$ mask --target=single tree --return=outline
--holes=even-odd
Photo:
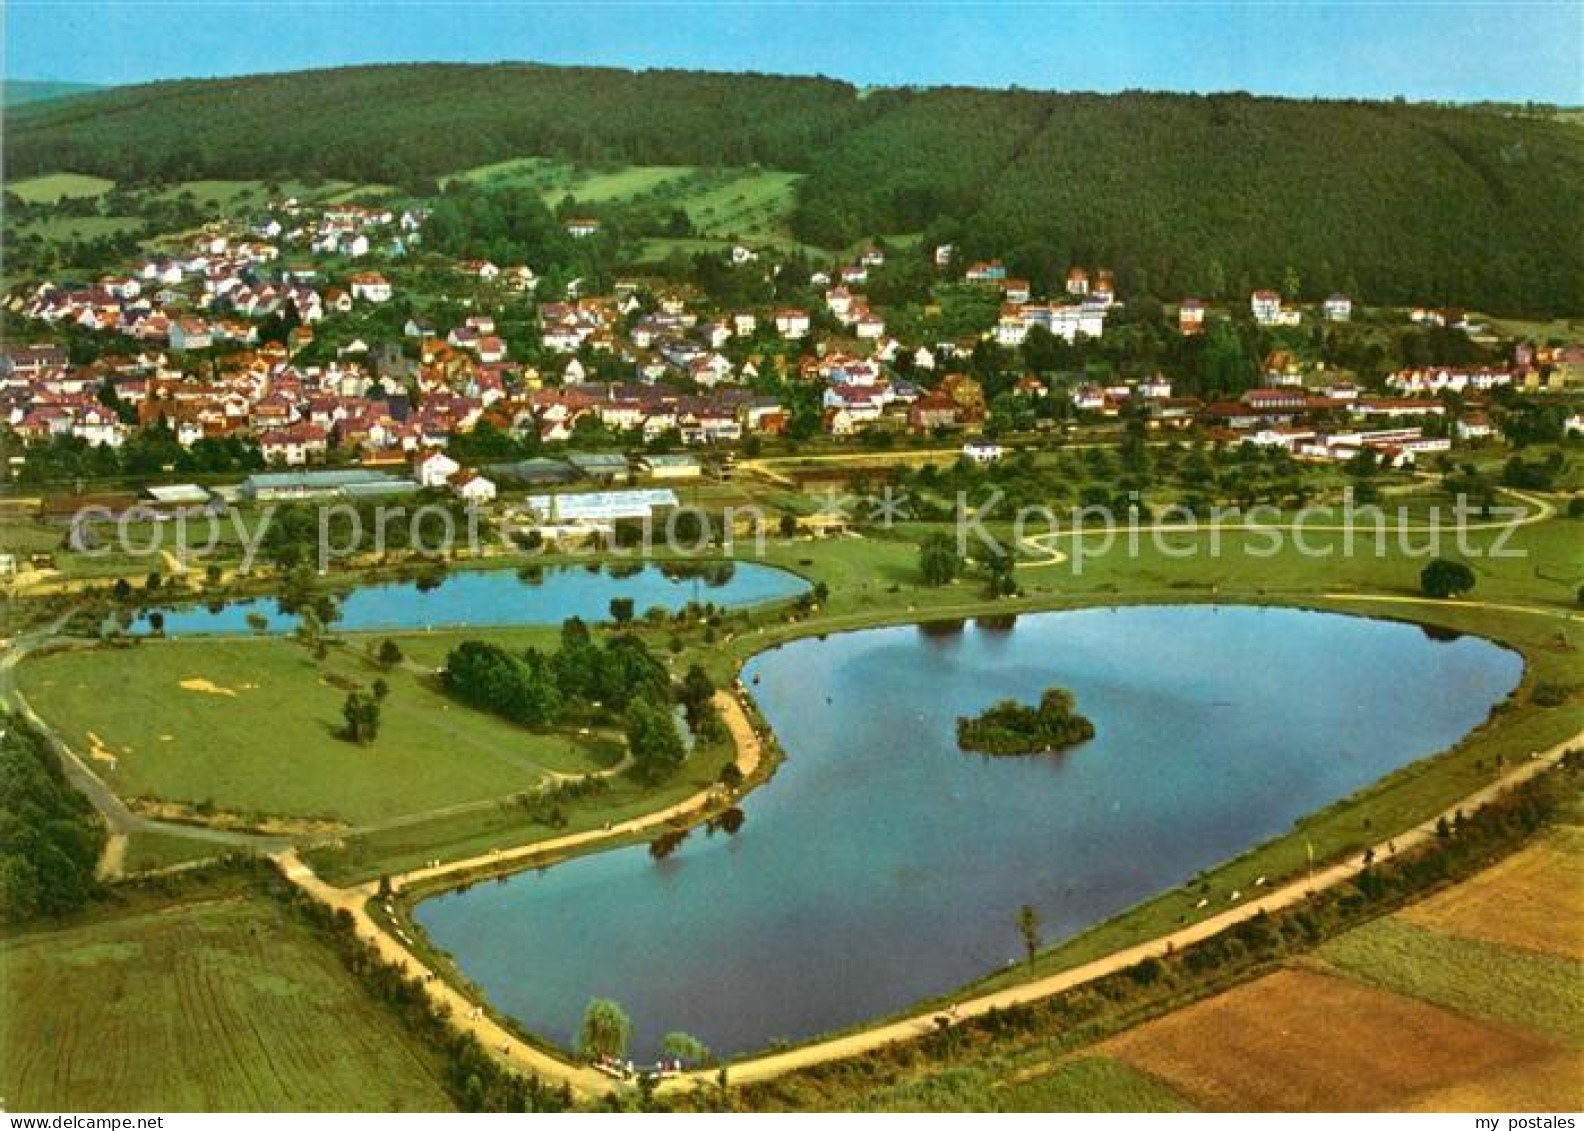
[[[670,777],[685,762],[687,752],[674,717],[667,705],[658,703],[645,695],[634,700],[627,708],[625,734],[637,775],[646,781],[655,782]]]
[[[919,565],[923,583],[928,586],[937,587],[948,584],[958,576],[961,568],[961,558],[953,541],[949,536],[939,533],[933,533],[926,536],[919,545]]]
[[[618,1059],[625,1055],[631,1034],[631,1021],[617,1003],[608,999],[595,998],[588,1003],[580,1028],[577,1043],[578,1050],[587,1060]]]
[[[625,626],[634,619],[635,609],[634,598],[612,598],[609,603],[609,610],[612,621],[619,625]]]
[[[1421,589],[1427,596],[1437,599],[1453,598],[1471,590],[1475,583],[1475,574],[1466,564],[1448,559],[1437,558],[1424,567],[1420,576]]]
[[[347,740],[360,744],[371,742],[377,736],[380,720],[380,704],[377,697],[359,690],[353,690],[348,694],[342,709],[344,724],[342,734]]]
[[[1019,909],[1017,916],[1017,926],[1024,945],[1028,962],[1032,965],[1038,952],[1040,941],[1040,918],[1036,909],[1030,904],[1024,904]]]
[[[678,699],[691,713],[701,709],[709,704],[715,692],[715,685],[703,668],[695,662],[687,669],[678,693]]]
[[[662,1053],[668,1057],[692,1065],[706,1063],[710,1058],[710,1050],[698,1039],[683,1031],[672,1031],[663,1037],[661,1043]]]
[[[394,640],[386,638],[379,646],[376,656],[376,660],[379,666],[387,670],[391,670],[400,664],[404,658],[401,648]]]

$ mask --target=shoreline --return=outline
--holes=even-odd
[[[1363,866],[1350,851],[1343,860],[1333,859],[1310,879],[1290,880],[1268,890],[1265,895],[1186,926],[1065,969],[996,989],[975,990],[970,982],[953,1006],[958,1016],[973,1016],[998,1008],[1051,996],[1150,958],[1217,934],[1256,914],[1286,906],[1353,877]],[[460,873],[474,872],[464,882],[510,874],[532,867],[536,858],[554,854],[542,867],[566,861],[568,849],[598,850],[608,841],[611,848],[628,836],[672,821],[702,795],[604,830],[592,830],[391,877],[392,892],[422,899],[454,889]],[[896,1042],[915,1039],[935,1031],[936,998],[907,1007],[900,1017],[879,1018],[833,1036],[816,1037],[791,1049],[754,1053],[723,1062],[736,1080],[747,1082],[764,1080],[798,1068],[850,1057]],[[1531,777],[1556,765],[1566,751],[1584,742],[1582,730],[1441,811],[1370,846],[1384,859],[1392,846],[1407,848],[1433,835],[1437,818],[1481,806]],[[1132,600],[1111,594],[1107,601],[1017,610],[1022,615],[1141,604],[1215,605],[1292,608],[1311,612],[1423,625],[1411,616],[1337,609],[1306,602],[1213,598],[1202,600]],[[1482,608],[1584,622],[1584,615],[1520,606],[1483,605],[1479,602],[1448,602],[1409,596],[1330,593],[1311,596],[1308,601],[1368,602],[1476,610]],[[891,619],[862,617],[863,623],[790,633],[734,660],[737,674],[748,659],[801,638],[957,619],[934,610],[923,620],[912,610]],[[736,710],[723,710],[735,744],[745,732],[754,744],[753,766],[759,768],[763,743],[736,694],[721,692]],[[532,1060],[544,1070],[577,1073],[578,1067],[563,1048],[514,1037],[515,1042],[535,1051]],[[689,1072],[663,1082],[662,1088],[712,1081],[716,1069]],[[979,612],[962,615],[963,621],[996,613],[994,602],[978,602]],[[1457,749],[1461,742],[1409,765],[1429,765]],[[374,884],[366,883],[345,891],[367,891],[365,901],[375,898]],[[763,783],[746,774],[740,796]],[[1532,671],[1526,660],[1524,675],[1505,703],[1524,686]],[[1521,648],[1482,636],[1498,647],[1523,655]],[[602,1091],[618,1083],[601,1074]],[[1365,788],[1378,788],[1401,770]],[[1242,854],[1215,867],[1221,869],[1241,858]],[[1145,903],[1171,894],[1163,891]],[[417,955],[400,947],[416,963]]]
[[[1495,612],[1582,623],[1584,615],[1561,608],[1471,600],[1440,601],[1402,593],[1222,593],[1213,585],[1209,590],[1087,594],[1059,602],[1043,596],[845,614],[828,620],[770,621],[736,637],[722,649],[732,664],[734,689],[716,692],[746,780],[724,796],[715,785],[669,806],[601,828],[528,843],[392,876],[392,894],[421,899],[467,882],[560,862],[581,853],[613,847],[665,825],[705,819],[715,803],[731,803],[767,780],[766,748],[774,749],[775,736],[755,723],[758,711],[738,677],[749,658],[802,638],[940,621],[1142,605],[1278,607],[1423,625],[1438,618],[1413,615],[1414,611]],[[574,1060],[570,1054],[509,1019],[496,1019],[481,992],[474,1001],[465,978],[436,971],[438,950],[428,960],[403,928],[418,931],[409,918],[385,922],[370,903],[378,897],[377,879],[340,887],[326,881],[302,860],[296,845],[269,854],[291,882],[334,909],[347,911],[383,956],[424,979],[426,994],[449,1009],[456,1026],[473,1034],[509,1065],[568,1085],[584,1096],[604,1094],[619,1082]],[[996,988],[968,986],[912,1005],[900,1016],[876,1018],[852,1030],[815,1038],[795,1048],[752,1054],[726,1065],[755,1082],[801,1067],[855,1055],[930,1032],[944,999],[968,1014],[1050,996],[1148,957],[1171,939],[1178,945],[1220,932],[1279,898],[1297,899],[1291,870],[1261,899],[1054,972]],[[1456,807],[1476,806],[1555,763],[1561,752],[1584,740],[1583,731],[1551,748],[1552,761],[1525,761],[1501,778],[1462,798]],[[1533,681],[1533,666],[1522,646],[1469,629],[1459,629],[1525,656],[1525,670],[1514,696]],[[1339,863],[1336,851],[1322,873],[1327,885],[1342,882],[1358,870],[1348,866],[1351,848]],[[1351,809],[1403,772],[1399,769],[1341,804]],[[1434,825],[1434,816],[1391,837],[1400,843]],[[667,1080],[666,1088],[710,1078],[714,1069]],[[1432,768],[1468,740],[1412,764]],[[1105,921],[1113,922],[1174,893],[1168,890]],[[1250,853],[1291,840],[1291,832],[1250,849]],[[1216,871],[1235,864],[1242,856],[1215,865]]]

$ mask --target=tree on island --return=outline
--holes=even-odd
[[[1019,909],[1017,916],[1017,926],[1024,945],[1028,964],[1033,965],[1039,948],[1041,923],[1037,910],[1030,904],[1024,904]]]
[[[612,1000],[597,998],[591,1000],[586,1008],[577,1039],[578,1052],[589,1060],[607,1059],[612,1061],[625,1056],[631,1033],[631,1021],[619,1005]]]
[[[933,533],[926,536],[919,544],[919,566],[924,585],[938,587],[948,584],[958,576],[962,563],[961,558],[953,541],[947,534]]]
[[[1425,566],[1420,576],[1421,589],[1427,596],[1437,599],[1453,598],[1472,590],[1476,580],[1473,571],[1464,563],[1438,557]]]
[[[1096,734],[1093,723],[1075,711],[1075,702],[1071,693],[1060,687],[1045,690],[1037,707],[1028,707],[1011,700],[1004,700],[974,718],[959,717],[957,721],[957,738],[960,749],[991,755],[1008,755],[1053,752],[1088,740]]]

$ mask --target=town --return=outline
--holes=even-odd
[[[1584,433],[1584,345],[1507,336],[1455,309],[1369,310],[1343,294],[1305,305],[1256,289],[1245,305],[1180,298],[1170,313],[1151,297],[1132,310],[1109,269],[1070,268],[1061,294],[1037,297],[997,259],[962,264],[949,244],[928,251],[932,293],[906,337],[887,332],[887,315],[864,292],[898,258],[927,254],[875,244],[778,288],[807,301],[725,307],[692,283],[647,275],[616,276],[605,294],[574,278],[554,290],[529,264],[441,256],[425,250],[426,207],[310,206],[286,196],[243,224],[215,219],[173,251],[141,257],[89,283],[46,280],[13,288],[6,301],[12,340],[0,350],[0,405],[11,437],[6,476],[22,483],[133,473],[151,486],[142,504],[200,503],[212,493],[182,480],[182,471],[330,470],[324,494],[438,489],[486,506],[502,491],[693,479],[720,472],[723,456],[829,442],[864,449],[953,443],[971,460],[997,459],[1009,444],[1102,436],[1134,425],[1157,437],[1282,449],[1301,461],[1347,463],[1365,454],[1387,468],[1413,467],[1459,448],[1497,443],[1511,432],[1555,440]],[[1378,345],[1368,374],[1348,366],[1340,334],[1400,335],[1421,356],[1420,333],[1467,360],[1389,367]],[[724,271],[774,281],[802,265],[738,244],[722,254]],[[1134,340],[1173,335],[1194,373],[1104,349],[1110,339]],[[599,221],[574,216],[562,225],[572,239],[599,238]],[[447,282],[468,295],[460,303],[434,301]],[[1244,356],[1248,341],[1269,344],[1259,359]],[[931,326],[950,322],[964,331],[941,337]],[[153,457],[116,460],[147,447]],[[449,320],[419,313],[443,306]]]
[[[667,5],[186,5],[88,1],[6,9],[5,80],[0,282],[0,1095],[5,1111],[868,1112],[1557,1111],[1580,1107],[1584,728],[1584,201],[1579,110],[1542,84],[1569,29],[1529,9],[1484,22],[1437,0],[1412,12],[1106,4],[1032,33],[1026,12],[747,5],[689,20]],[[587,52],[620,66],[501,61]]]

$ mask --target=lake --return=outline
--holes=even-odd
[[[1415,760],[1454,745],[1520,682],[1522,658],[1481,638],[1433,636],[1413,625],[1274,607],[1144,606],[1024,615],[1012,623],[883,628],[790,643],[752,659],[743,675],[788,754],[774,779],[745,798],[746,824],[735,837],[696,830],[673,856],[656,864],[642,846],[605,852],[422,901],[416,919],[498,1006],[548,1038],[569,1045],[590,997],[615,998],[634,1019],[633,1057],[651,1060],[664,1032],[684,1029],[724,1056],[806,1038],[906,1007],[1018,959],[1022,949],[1015,916],[1025,902],[1038,908],[1047,942],[1072,935],[1289,829],[1295,821]],[[1031,703],[1050,685],[1068,687],[1098,730],[1093,741],[1055,755],[987,759],[956,748],[953,722],[1008,697]]]
[[[632,598],[637,616],[656,605],[672,613],[697,600],[735,609],[798,596],[810,587],[796,574],[758,563],[732,562],[729,579],[683,575],[709,563],[683,563],[671,566],[648,564],[614,572],[609,567],[551,566],[530,579],[508,570],[463,570],[446,572],[436,585],[421,588],[412,580],[368,584],[348,592],[342,601],[337,630],[422,629],[448,627],[557,624],[574,615],[589,621],[608,621],[612,598]],[[249,634],[248,615],[256,612],[269,618],[268,632],[284,633],[296,626],[296,618],[281,614],[273,597],[230,602],[214,610],[200,604],[163,610],[165,635]],[[134,623],[133,631],[149,631],[146,612]]]

